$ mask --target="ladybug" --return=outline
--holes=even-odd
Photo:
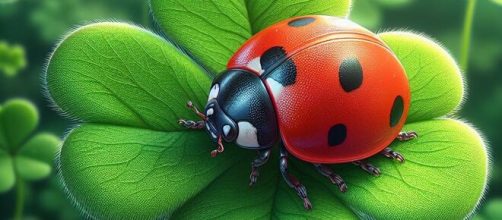
[[[227,69],[212,81],[207,104],[201,113],[190,101],[187,105],[203,120],[197,121],[180,119],[179,123],[187,128],[198,129],[205,129],[218,147],[210,153],[213,157],[224,150],[223,142],[234,142],[241,147],[258,151],[258,157],[251,163],[250,186],[256,183],[259,174],[258,169],[268,161],[273,145],[280,144],[280,171],[286,183],[295,190],[308,210],[312,207],[305,188],[300,181],[288,172],[288,158],[289,154],[306,162],[312,163],[319,172],[325,176],[343,192],[347,191],[347,186],[341,177],[333,172],[326,164],[353,163],[372,175],[379,176],[380,170],[364,160],[377,154],[403,162],[405,157],[387,147],[395,140],[405,141],[417,137],[416,132],[401,132],[409,110],[411,95],[407,77],[400,62],[386,44],[373,33],[349,20],[330,16],[311,15],[287,19],[271,26],[253,36],[232,56],[227,65]]]

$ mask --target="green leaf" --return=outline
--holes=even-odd
[[[170,37],[185,48],[209,69],[214,72],[219,72],[225,69],[226,63],[234,52],[252,35],[272,24],[289,17],[312,14],[318,14],[345,17],[349,12],[351,0],[331,0],[327,1],[315,0],[310,1],[298,0],[277,0],[273,1],[265,0],[236,0],[224,1],[206,0],[202,1],[192,0],[183,1],[177,0],[151,0],[151,6],[154,16],[161,26]]]
[[[305,211],[303,204],[294,191],[287,186],[278,172],[279,168],[277,159],[278,155],[272,155],[272,159],[261,170],[257,185],[250,188],[248,185],[251,157],[247,158],[242,158],[242,162],[228,170],[198,195],[192,199],[173,214],[172,219],[336,219],[357,219],[357,217],[351,209],[343,204],[329,189],[336,186],[326,186],[321,183],[328,180],[317,181],[305,175],[300,179],[308,188],[309,197],[315,208],[310,211]],[[298,171],[294,165],[289,169],[293,172]]]
[[[30,102],[26,100],[20,99],[12,99],[5,103],[2,109],[0,109],[0,143],[3,143],[7,147],[9,151],[17,151],[22,144],[33,131],[38,124],[39,116],[36,107]]]
[[[21,178],[25,180],[31,180],[29,181],[43,179],[49,175],[52,169],[51,164],[31,158],[20,155],[15,157],[14,156],[15,173]]]
[[[425,36],[411,33],[398,31],[396,32],[387,32],[379,35],[393,51],[399,59],[405,69],[409,79],[412,96],[410,108],[407,123],[412,122],[430,119],[454,113],[459,107],[463,99],[464,91],[462,76],[458,67],[455,61],[449,53],[437,43]]]
[[[61,143],[60,139],[52,134],[46,133],[39,133],[28,141],[27,143],[23,145],[17,155],[30,158],[36,160],[50,164],[52,164],[55,158],[56,153],[58,152],[60,143]]]
[[[26,180],[38,180],[44,178],[49,175],[52,169],[52,165],[59,146],[60,142],[59,138],[51,134],[45,133],[40,133],[35,136],[28,141],[19,151],[16,155],[14,159],[15,163],[16,173],[22,178]]]
[[[374,0],[354,0],[353,10],[350,15],[350,19],[355,22],[370,30],[374,30],[379,28],[382,22],[382,13],[380,8],[375,4]]]
[[[46,133],[38,134],[30,139],[28,138],[37,125],[39,118],[37,109],[31,102],[21,99],[11,99],[4,104],[0,109],[0,193],[11,189],[17,178],[21,178],[27,180],[37,180],[45,177],[50,174],[54,160],[60,141],[56,136]]]
[[[8,154],[7,152],[0,148],[0,193],[5,192],[9,190],[14,186],[15,180],[15,176],[13,167],[13,163],[11,158]]]
[[[65,113],[87,122],[96,122],[147,128],[158,130],[180,130],[177,119],[192,117],[193,113],[188,111],[185,104],[189,99],[198,105],[205,104],[210,83],[208,75],[188,57],[184,55],[170,43],[158,36],[141,28],[127,24],[106,22],[93,24],[79,28],[69,35],[65,39],[57,48],[50,61],[47,71],[47,84],[52,97]]]
[[[463,219],[476,207],[484,191],[486,185],[488,160],[483,141],[476,131],[464,123],[450,119],[440,119],[413,123],[405,126],[404,130],[414,130],[421,136],[417,139],[406,142],[395,142],[391,147],[403,154],[406,159],[405,163],[400,164],[378,156],[368,161],[380,168],[383,174],[379,177],[372,177],[367,175],[361,170],[352,166],[344,166],[340,168],[334,168],[345,178],[349,189],[347,193],[341,194],[336,191],[336,187],[329,188],[340,196],[339,198],[362,216],[367,216],[376,219]]]
[[[162,132],[143,129],[97,124],[85,124],[80,127],[74,129],[66,139],[60,155],[61,175],[68,190],[86,212],[92,213],[94,217],[107,219],[113,217],[137,219],[144,219],[164,215],[168,215],[197,193],[205,188],[214,179],[240,159],[239,154],[232,145],[228,145],[225,153],[211,160],[210,153],[213,145],[205,132]]]
[[[376,219],[405,218],[460,219],[468,215],[474,208],[483,192],[487,176],[487,155],[481,139],[474,130],[465,124],[454,120],[443,119],[409,124],[404,129],[417,131],[421,136],[417,139],[407,142],[394,143],[393,147],[402,153],[407,159],[403,165],[380,156],[370,159],[370,162],[380,167],[383,173],[381,177],[373,177],[351,164],[332,166],[348,183],[349,191],[343,194],[325,178],[314,170],[310,164],[293,159],[291,169],[307,187],[314,207],[311,213],[304,210],[301,201],[292,190],[286,186],[278,172],[277,154],[262,169],[258,184],[252,188],[247,187],[250,165],[253,154],[243,154],[244,150],[236,150],[228,146],[223,154],[214,159],[209,158],[209,139],[203,132],[161,132],[123,127],[99,125],[84,125],[74,130],[67,139],[61,155],[62,176],[68,189],[87,212],[98,218],[120,217],[135,218],[150,218],[161,215],[169,217],[173,211],[173,218],[188,219],[210,218],[229,219],[255,217],[268,217],[287,218],[293,217],[326,219],[335,218],[371,217]]]

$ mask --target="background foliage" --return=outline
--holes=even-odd
[[[13,97],[21,97],[33,101],[38,107],[41,115],[40,130],[49,131],[62,136],[69,122],[52,111],[41,92],[40,77],[45,61],[55,42],[71,28],[92,21],[112,18],[131,22],[155,29],[149,17],[146,1],[120,0],[99,1],[95,0],[30,0],[8,1],[0,0],[0,41],[23,46],[29,65],[14,78],[0,73],[0,104]],[[487,196],[488,203],[476,218],[483,219],[500,219],[500,200],[490,200],[502,197],[502,188],[496,187],[502,184],[502,148],[496,147],[502,145],[502,137],[499,133],[499,128],[502,123],[502,53],[502,5],[496,5],[497,1],[480,0],[477,5],[474,23],[469,69],[465,71],[468,84],[468,100],[459,114],[476,125],[485,135],[491,147],[494,168]],[[463,17],[467,1],[451,0],[438,1],[430,0],[377,0],[355,0],[352,18],[374,31],[379,31],[405,28],[433,36],[447,47],[458,60],[459,57]],[[78,216],[59,189],[54,177],[36,183],[28,192],[26,214],[37,219],[60,219],[77,218]],[[0,219],[9,218],[14,205],[14,193],[0,194]]]

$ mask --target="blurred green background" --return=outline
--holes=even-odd
[[[62,137],[66,129],[72,126],[72,122],[57,114],[50,106],[50,102],[44,97],[41,79],[45,63],[52,49],[61,37],[71,29],[93,21],[112,20],[131,22],[157,31],[149,13],[148,2],[143,0],[0,0],[0,103],[19,97],[29,99],[38,107],[41,117],[41,121],[37,131],[48,131]],[[502,0],[478,0],[474,11],[471,47],[467,68],[464,72],[468,83],[468,98],[458,116],[474,124],[483,134],[491,149],[492,168],[489,188],[476,219],[502,219],[502,186],[502,170],[502,148],[498,148],[502,143],[502,137],[499,133],[502,122]],[[440,42],[460,61],[462,34],[468,0],[354,0],[351,18],[375,32],[400,29],[411,30],[431,36]],[[30,183],[26,186],[26,194],[24,219],[77,219],[82,217],[64,194],[54,173],[44,180]],[[0,195],[0,219],[11,219],[15,205],[16,191],[12,190]]]

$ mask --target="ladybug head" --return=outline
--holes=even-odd
[[[218,102],[215,98],[210,98],[206,106],[204,111],[206,116],[205,125],[206,129],[213,141],[217,142],[219,138],[223,138],[225,141],[230,142],[234,141],[237,137],[238,131],[236,123],[222,110]],[[214,88],[218,89],[218,84],[215,84],[210,92],[213,93],[215,91]]]
[[[240,69],[228,69],[215,78],[210,89],[209,94],[208,101],[203,111],[199,111],[190,101],[187,106],[192,109],[202,120],[196,121],[181,119],[178,121],[182,126],[193,129],[205,129],[208,133],[212,140],[218,144],[218,148],[212,151],[210,155],[214,156],[224,151],[223,141],[230,142],[234,142],[241,147],[249,149],[258,149],[270,147],[274,144],[278,137],[278,129],[274,109],[265,86],[259,77],[252,72]]]

